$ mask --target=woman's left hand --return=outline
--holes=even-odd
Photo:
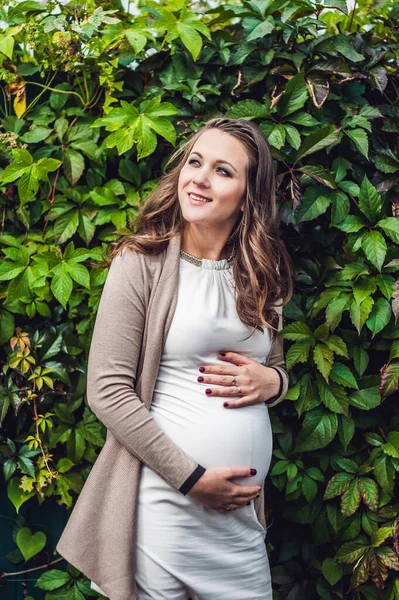
[[[280,378],[275,369],[267,367],[250,358],[234,352],[218,353],[218,359],[225,361],[227,365],[203,365],[199,368],[200,374],[198,381],[210,386],[204,391],[211,396],[235,399],[224,402],[225,408],[237,408],[262,403],[278,393],[280,385]],[[219,385],[224,387],[210,388],[211,385]],[[239,391],[241,388],[241,396]]]

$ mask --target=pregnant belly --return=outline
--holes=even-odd
[[[194,423],[192,417],[186,421],[181,418],[181,412],[178,421],[171,419],[162,411],[158,412],[155,406],[151,411],[155,419],[163,430],[175,443],[200,464],[206,468],[215,467],[248,467],[257,469],[257,475],[253,477],[233,479],[237,483],[246,483],[262,485],[270,465],[272,449],[272,434],[267,406],[259,405],[234,409],[227,409],[204,402],[203,406],[205,410],[201,413],[196,412],[196,418]]]

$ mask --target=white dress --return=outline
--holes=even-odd
[[[224,408],[223,404],[228,398],[205,395],[205,388],[222,387],[198,382],[199,366],[227,363],[218,358],[218,351],[235,351],[263,363],[271,348],[270,334],[267,329],[249,336],[252,330],[239,320],[235,304],[233,270],[228,260],[203,260],[201,268],[180,258],[179,284],[177,305],[163,351],[150,413],[162,429],[177,445],[204,467],[251,467],[257,470],[257,476],[237,479],[235,483],[263,484],[271,462],[272,438],[268,409],[264,403],[236,409]],[[139,494],[138,514],[136,579],[141,600],[270,600],[272,596],[270,574],[264,539],[265,532],[256,516],[254,504],[224,513],[210,510],[189,496],[184,496],[149,468],[143,465]]]

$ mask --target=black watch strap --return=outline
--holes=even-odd
[[[205,472],[206,469],[200,465],[198,465],[194,471],[185,481],[178,490],[184,495],[186,495]]]
[[[272,403],[279,398],[282,393],[284,384],[283,377],[281,373],[278,368],[273,367],[269,367],[269,368],[273,368],[278,374],[280,379],[280,385],[278,393],[274,396],[266,400],[265,403],[267,405]]]

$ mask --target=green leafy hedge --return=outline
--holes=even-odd
[[[124,11],[117,1],[67,3],[3,2],[0,11],[0,189],[1,193],[0,340],[3,345],[0,402],[0,450],[7,493],[18,514],[14,529],[16,549],[7,556],[11,572],[45,563],[46,537],[23,515],[30,502],[45,506],[51,497],[70,510],[105,440],[105,430],[85,404],[86,361],[95,314],[106,276],[105,257],[109,243],[128,231],[139,206],[154,186],[174,145],[182,142],[208,118],[218,115],[255,120],[268,138],[275,159],[283,235],[296,266],[295,295],[285,310],[286,357],[292,380],[287,400],[272,413],[275,442],[274,460],[267,484],[268,544],[277,599],[399,598],[399,543],[398,508],[395,502],[395,476],[399,468],[399,414],[396,395],[399,379],[399,281],[399,220],[398,3],[362,1],[349,11],[345,0],[326,0],[324,4],[301,0],[251,0],[214,7],[206,2],[149,1],[134,15]],[[79,600],[91,594],[87,580],[69,564],[68,570],[37,571],[37,583],[48,599]]]

